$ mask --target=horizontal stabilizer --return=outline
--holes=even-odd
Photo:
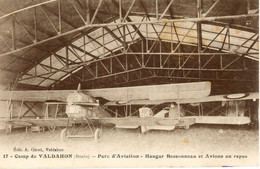
[[[191,123],[189,124],[194,124],[195,122],[195,118],[190,118],[182,119],[178,120],[173,118],[168,118],[150,117],[141,117],[143,118],[136,117],[133,117],[129,118],[100,118],[99,121],[103,124],[108,124],[106,123],[114,124],[118,126],[154,126],[158,125],[163,126],[178,126],[186,123],[187,122]]]

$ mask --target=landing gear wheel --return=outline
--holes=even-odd
[[[67,130],[67,128],[66,128],[62,130],[60,136],[61,141],[68,141],[68,137],[69,133]]]
[[[48,126],[48,130],[51,131],[55,131],[56,127],[57,126]]]
[[[96,143],[98,140],[102,135],[102,130],[99,128],[97,128],[94,133],[94,139]]]

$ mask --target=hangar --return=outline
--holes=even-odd
[[[183,84],[210,81],[211,87],[210,95],[244,93],[243,97],[252,92],[258,92],[259,31],[258,27],[259,9],[257,0],[163,0],[71,0],[13,1],[1,1],[0,32],[0,63],[1,89],[9,91],[20,91],[20,94],[27,91],[58,90],[76,90],[78,85],[81,84],[81,89],[88,90],[94,89],[169,84]],[[46,117],[35,110],[38,106],[24,100],[12,102],[14,96],[19,93],[10,94],[6,108],[7,112],[1,117],[20,118],[26,116]],[[133,111],[126,107],[126,116]],[[252,109],[257,110],[258,104],[254,103]],[[40,110],[45,110],[44,106],[40,106]],[[164,97],[155,94],[153,97]],[[240,107],[236,105],[237,112]],[[61,111],[56,108],[56,113]],[[247,105],[242,109],[247,109]]]
[[[103,167],[200,166],[258,166],[259,133],[247,126],[258,126],[259,78],[259,0],[7,0],[0,0],[0,122],[4,122],[0,129],[13,133],[9,135],[0,134],[1,152],[11,155],[14,148],[18,156],[23,157],[22,150],[24,146],[37,154],[46,151],[54,156],[60,153],[72,154],[78,158],[73,161],[64,159],[61,164],[46,159],[45,164],[30,161],[14,162],[9,163],[9,168],[33,166],[36,168],[48,166],[61,168],[68,167],[73,163],[77,167],[86,167],[86,158],[95,159],[87,161],[88,166]],[[101,131],[105,131],[98,145],[90,141],[60,142],[75,137],[93,137],[97,141]],[[97,156],[112,157],[114,152],[115,157],[135,156],[139,159],[120,159],[120,161],[92,158]],[[204,153],[206,159],[185,159],[184,164],[181,158],[203,156]],[[159,155],[163,158],[152,161],[148,161]],[[108,126],[102,126],[103,123],[112,123],[114,127]],[[140,135],[139,128],[143,134],[150,130],[151,134]],[[90,135],[83,135],[86,130],[90,131]],[[228,159],[215,157],[223,157],[228,154]],[[117,131],[113,127],[125,129]],[[5,158],[2,165],[7,166]],[[57,148],[61,152],[54,152]],[[74,134],[82,129],[81,133]]]

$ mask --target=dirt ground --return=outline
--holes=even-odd
[[[26,134],[23,130],[14,130],[11,135],[0,134],[0,147],[1,151],[0,166],[5,167],[5,165],[12,167],[19,165],[19,168],[39,167],[43,168],[48,166],[55,167],[147,167],[155,167],[194,166],[254,166],[258,165],[258,151],[259,149],[258,130],[253,130],[245,126],[199,125],[193,125],[189,130],[181,129],[176,129],[172,131],[149,131],[146,135],[140,134],[138,129],[123,129],[103,128],[103,136],[96,142],[91,138],[72,139],[66,142],[60,142],[60,131],[47,131],[43,133],[39,133],[35,132]],[[33,154],[40,154],[43,153],[54,153],[72,154],[74,158],[70,159],[49,158],[47,159],[35,158],[37,159],[7,158],[3,158],[4,154],[14,155]],[[57,148],[64,150],[61,152],[46,152],[44,148]],[[14,147],[23,149],[28,148],[30,152],[19,152],[13,151]],[[113,158],[113,154],[118,154],[125,157]],[[31,149],[43,149],[43,152],[35,152]],[[131,157],[129,156],[139,156],[139,158]],[[191,159],[190,156],[197,156]],[[81,157],[74,157],[77,155]]]

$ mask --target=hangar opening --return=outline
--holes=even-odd
[[[100,137],[102,125],[109,124],[117,128],[135,129],[139,128],[142,134],[152,130],[165,130],[170,131],[179,128],[190,129],[194,124],[243,126],[247,125],[258,126],[259,74],[259,5],[257,0],[77,0],[13,0],[5,1],[1,0],[0,5],[0,104],[2,128],[9,132],[18,128],[28,132],[49,130],[54,131],[64,140],[75,137],[94,137],[95,141]],[[79,129],[83,130],[79,134],[75,134]],[[88,131],[87,135],[83,132]]]
[[[117,0],[83,1],[79,0],[73,1],[62,1],[58,0],[42,1],[35,0],[30,2],[19,1],[19,2],[2,3],[1,15],[1,89],[10,91],[4,99],[8,104],[3,103],[8,113],[4,110],[3,117],[20,119],[25,116],[47,117],[46,113],[36,113],[49,111],[56,116],[60,111],[64,113],[66,109],[64,105],[55,105],[55,101],[65,101],[61,99],[51,98],[45,100],[54,100],[53,104],[40,104],[44,99],[38,99],[32,94],[31,99],[26,99],[27,90],[51,90],[76,90],[79,83],[82,90],[97,89],[169,84],[181,84],[203,82],[207,81],[211,83],[210,95],[223,95],[224,100],[229,94],[240,93],[247,95],[258,91],[258,57],[259,45],[258,22],[258,2],[253,0],[235,1],[230,0],[224,2],[220,0],[212,1],[182,1],[166,0],[156,1],[139,0],[125,1]],[[244,115],[253,111],[256,117],[258,105],[254,101],[259,98],[252,96],[253,103],[249,101],[235,101],[233,108],[226,109],[236,109],[238,115],[239,107],[243,105]],[[110,111],[118,111],[123,115],[131,115],[131,111],[140,108],[133,105],[133,110],[127,107],[112,106]],[[193,109],[187,110],[188,114],[200,114],[205,108],[201,103],[198,110],[192,113]],[[97,97],[102,104],[109,102],[109,99],[104,97],[100,93]],[[61,93],[59,97],[67,97]],[[17,93],[20,99],[15,99]],[[66,113],[60,116],[66,118]],[[34,110],[35,106],[41,110]],[[12,91],[21,91],[13,94]],[[209,106],[214,108],[219,106]],[[221,116],[225,115],[222,111]]]

